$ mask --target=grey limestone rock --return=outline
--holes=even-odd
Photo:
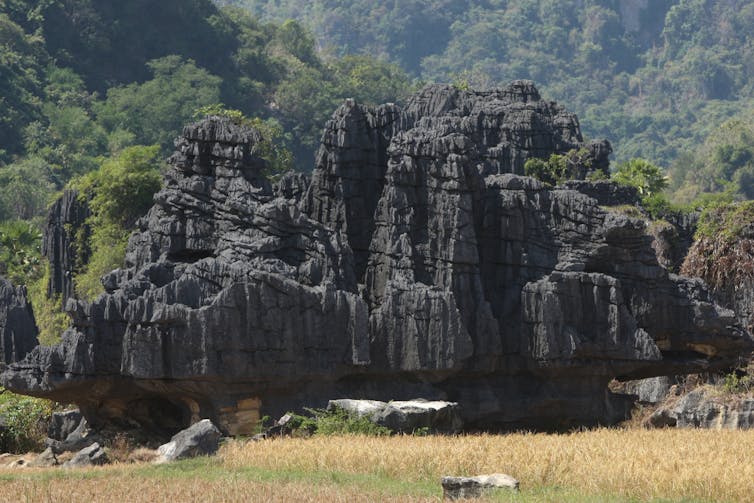
[[[103,465],[109,463],[109,460],[105,451],[100,445],[99,443],[94,443],[77,452],[73,457],[62,465],[63,468],[79,468]]]
[[[713,391],[707,387],[701,387],[687,393],[671,406],[659,409],[648,419],[648,425],[655,427],[675,426],[681,428],[734,429],[749,429],[754,427],[754,399],[748,398],[740,398]]]
[[[86,220],[91,214],[87,203],[80,200],[78,191],[66,189],[49,210],[42,243],[42,254],[48,259],[50,266],[50,277],[48,285],[48,296],[60,295],[64,306],[68,298],[74,298],[73,276],[83,265],[87,263],[90,250],[80,245],[87,243],[90,230]]]
[[[671,386],[677,384],[678,379],[673,377],[665,376],[660,376],[644,379],[631,381],[624,383],[624,389],[626,393],[636,395],[640,403],[649,404],[656,404],[665,400],[670,392]]]
[[[38,343],[37,337],[38,333],[32,309],[27,297],[26,287],[16,287],[4,278],[0,277],[0,355],[6,364],[22,360]]]
[[[161,445],[158,449],[158,456],[155,463],[163,463],[183,459],[214,454],[219,447],[219,441],[222,435],[215,425],[209,419],[203,419],[190,427],[174,435],[168,443]]]
[[[57,466],[59,463],[52,449],[49,447],[32,461],[27,465],[30,467],[35,467],[40,468]]]
[[[51,436],[45,439],[45,445],[52,450],[53,453],[58,454],[78,451],[91,445],[102,441],[101,437],[90,429],[88,423],[84,417],[76,425],[74,429],[61,439]],[[61,436],[65,433],[64,429],[70,428],[73,424],[61,424],[61,429],[52,433],[57,433]]]
[[[542,99],[531,81],[518,81],[505,88],[482,93],[447,86],[429,86],[400,106],[367,107],[348,100],[326,125],[312,178],[288,173],[273,185],[264,177],[265,161],[257,156],[258,132],[216,116],[185,127],[151,210],[130,238],[124,265],[102,278],[107,292],[91,303],[70,299],[65,306],[72,323],[56,347],[37,347],[19,361],[9,360],[0,383],[11,390],[76,403],[95,429],[104,423],[134,423],[167,437],[206,416],[226,434],[248,433],[263,414],[275,417],[303,406],[323,407],[332,396],[355,396],[381,401],[420,398],[458,402],[466,428],[560,428],[621,420],[631,407],[606,391],[610,380],[707,371],[728,366],[753,346],[751,336],[736,323],[735,314],[714,304],[702,282],[673,275],[659,264],[645,221],[601,206],[595,198],[567,187],[551,189],[522,173],[526,159],[577,150],[589,153],[594,170],[607,167],[608,143],[584,144],[577,118],[560,105]]]
[[[454,477],[450,476],[442,477],[441,482],[443,489],[443,499],[452,500],[478,498],[484,496],[488,496],[497,491],[503,490],[510,491],[518,491],[519,487],[519,481],[506,474],[493,474],[489,475],[482,475],[471,477]]]
[[[637,188],[630,186],[622,185],[612,181],[606,180],[588,181],[590,180],[569,180],[564,183],[563,187],[570,190],[575,190],[587,195],[595,199],[599,205],[606,206],[637,205],[640,199]]]
[[[67,439],[69,435],[78,429],[81,425],[83,418],[81,412],[77,409],[73,409],[60,412],[54,412],[51,417],[49,422],[47,436],[53,440],[63,441]]]

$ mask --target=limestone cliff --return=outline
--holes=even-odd
[[[11,363],[23,359],[38,343],[37,337],[38,332],[31,307],[27,299],[26,289],[22,287],[16,287],[4,278],[0,277],[0,357],[1,355],[0,369],[4,363]]]
[[[265,163],[255,154],[258,133],[214,116],[185,128],[154,206],[130,239],[125,266],[102,278],[108,292],[92,303],[68,301],[72,324],[57,347],[37,347],[23,361],[11,363],[0,379],[11,390],[78,403],[91,422],[129,421],[167,432],[206,416],[231,433],[249,432],[259,414],[275,414],[304,405],[323,406],[328,399],[346,397],[381,399],[441,398],[459,402],[469,427],[558,427],[622,419],[627,409],[606,391],[613,377],[635,378],[724,367],[752,345],[751,336],[737,325],[734,313],[712,303],[702,282],[671,275],[658,262],[644,221],[604,208],[584,189],[550,188],[522,175],[525,159],[586,148],[592,157],[583,170],[608,168],[609,143],[583,144],[577,118],[558,105],[542,100],[532,83],[519,81],[502,90],[480,93],[430,85],[404,106],[365,107],[348,100],[326,126],[312,178],[289,174],[273,186],[261,174]]]

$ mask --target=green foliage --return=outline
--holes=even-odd
[[[536,178],[550,186],[554,186],[574,177],[578,171],[588,170],[591,166],[591,159],[588,158],[589,152],[585,149],[574,150],[573,149],[562,155],[557,154],[553,154],[546,160],[535,158],[528,159],[524,166],[524,171],[526,175]],[[590,179],[595,179],[605,177],[601,171],[595,170],[591,175]]]
[[[41,239],[41,233],[36,225],[30,222],[19,220],[0,223],[0,275],[4,276],[16,285],[28,284],[43,274],[43,262],[40,251]]]
[[[46,422],[52,413],[53,405],[51,401],[13,394],[0,387],[0,415],[3,419],[5,424],[5,430],[0,429],[0,451],[6,451],[21,453],[40,449],[46,436]]]
[[[116,224],[110,223],[102,223],[93,228],[91,246],[92,252],[89,260],[82,272],[76,275],[74,281],[76,293],[80,298],[91,301],[97,298],[104,290],[100,278],[105,274],[122,266],[124,261],[129,232]]]
[[[33,307],[35,321],[39,331],[38,337],[40,344],[49,346],[55,344],[60,341],[61,334],[69,327],[70,323],[69,317],[63,310],[62,299],[60,295],[54,295],[48,298],[47,291],[49,280],[49,263],[45,263],[43,267],[43,274],[32,282],[27,279],[27,288],[29,299]]]
[[[122,266],[130,230],[138,218],[144,215],[151,206],[154,193],[160,189],[160,169],[162,165],[158,146],[134,146],[125,149],[115,156],[104,160],[99,169],[73,181],[71,186],[79,191],[82,199],[88,202],[92,214],[87,221],[87,225],[92,230],[89,246],[92,252],[89,261],[80,273],[75,276],[75,286],[77,294],[83,298],[91,300],[104,291],[99,278],[106,273]]]
[[[153,78],[143,83],[135,83],[108,89],[106,101],[97,107],[97,115],[102,124],[110,131],[120,130],[132,132],[135,142],[142,144],[158,143],[167,150],[186,122],[190,120],[195,109],[220,101],[222,79],[197,66],[193,60],[185,60],[176,54],[147,62]]]
[[[663,191],[668,185],[668,180],[660,168],[643,159],[637,158],[625,162],[618,165],[617,171],[613,174],[612,179],[618,183],[634,187],[638,189],[639,193],[642,197],[650,197]]]
[[[750,114],[743,114],[738,117],[727,121],[713,131],[702,144],[687,156],[677,159],[670,169],[672,186],[675,190],[676,199],[680,201],[689,201],[705,194],[725,192],[736,198],[754,198],[754,117]]]
[[[43,67],[46,59],[40,48],[38,39],[25,33],[22,27],[9,18],[0,4],[0,97],[0,146],[5,154],[0,156],[0,163],[10,154],[20,153],[23,149],[21,133],[25,125],[40,117],[40,97],[42,90]]]
[[[754,380],[751,375],[743,372],[734,371],[724,375],[724,380],[722,385],[723,391],[729,394],[734,394],[747,393],[751,392],[754,387]]]
[[[323,435],[337,435],[350,434],[359,435],[382,436],[391,434],[391,430],[383,426],[378,425],[372,422],[366,417],[357,417],[340,408],[336,407],[331,410],[313,409],[307,409],[313,415],[316,420],[316,433]]]
[[[536,158],[528,159],[525,164],[524,169],[525,174],[535,178],[550,186],[556,185],[562,181],[565,175],[566,169],[564,157],[553,153],[548,160]]]
[[[411,75],[428,81],[451,82],[462,88],[488,88],[520,78],[534,79],[546,96],[557,100],[578,113],[588,137],[606,137],[612,142],[618,161],[639,157],[653,160],[661,166],[668,166],[685,152],[692,152],[715,127],[741,111],[749,109],[754,90],[754,37],[750,28],[754,22],[754,6],[750,1],[654,0],[643,7],[641,2],[554,0],[489,1],[415,0],[387,3],[362,0],[335,2],[328,0],[224,0],[242,6],[263,19],[279,22],[294,17],[318,36],[317,44],[335,55],[373,54],[401,65]]]
[[[365,417],[357,417],[340,408],[336,407],[331,410],[305,408],[308,415],[304,415],[288,412],[292,419],[287,423],[287,427],[294,431],[301,431],[307,434],[332,435],[342,435],[346,434],[357,435],[384,436],[392,433],[390,429],[376,424]]]
[[[130,226],[151,207],[153,194],[158,191],[161,183],[160,172],[161,166],[159,146],[134,146],[125,149],[115,156],[104,160],[99,169],[86,175],[73,183],[73,186],[79,190],[82,198],[88,201],[90,209],[96,217],[92,224],[116,224],[126,228]]]
[[[715,240],[733,242],[737,240],[744,229],[749,227],[754,220],[754,201],[747,201],[739,203],[724,203],[712,204],[704,208],[700,216],[695,237],[696,239],[707,238],[714,238]]]

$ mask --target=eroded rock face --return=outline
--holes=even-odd
[[[371,109],[347,101],[327,124],[312,181],[291,174],[272,187],[261,174],[265,163],[254,154],[259,134],[214,116],[184,129],[156,203],[129,242],[125,266],[102,278],[108,292],[92,303],[68,302],[72,325],[57,347],[36,349],[1,375],[2,384],[15,391],[77,403],[91,423],[129,421],[170,435],[206,416],[227,433],[245,432],[264,413],[275,417],[303,406],[323,407],[330,398],[348,396],[387,401],[421,398],[459,402],[467,428],[562,427],[623,419],[627,405],[608,394],[606,385],[614,376],[627,379],[707,370],[730,364],[753,341],[735,322],[735,314],[712,303],[702,283],[675,276],[659,265],[644,221],[602,208],[585,190],[551,189],[522,175],[525,159],[586,148],[596,156],[589,166],[606,165],[609,145],[583,145],[576,117],[554,103],[542,101],[531,82],[517,82],[505,89],[482,93],[431,85],[401,108],[391,104]]]
[[[16,287],[4,278],[0,277],[0,355],[4,360],[0,362],[0,369],[2,369],[2,363],[12,363],[23,359],[32,349],[38,345],[38,331],[31,306],[27,299],[27,293],[25,287]]]
[[[749,429],[754,427],[754,398],[739,398],[732,395],[713,391],[709,388],[702,387],[688,393],[671,406],[660,408],[649,418],[647,425],[654,427],[666,427],[720,429]]]
[[[48,258],[50,266],[50,277],[48,285],[48,296],[60,295],[64,306],[67,299],[74,297],[74,289],[73,276],[83,264],[87,263],[90,251],[81,245],[87,243],[90,231],[86,221],[90,214],[88,205],[79,199],[79,193],[74,190],[65,190],[62,195],[50,208],[48,215],[42,243],[42,254]]]

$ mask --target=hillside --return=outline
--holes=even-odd
[[[35,181],[34,187],[26,187],[29,194],[60,188],[73,177],[93,170],[100,164],[98,157],[113,155],[127,146],[159,144],[164,155],[168,153],[183,124],[192,119],[199,108],[217,104],[243,112],[246,116],[266,121],[273,138],[291,150],[299,169],[310,169],[320,128],[337,104],[347,96],[373,103],[398,99],[412,88],[410,79],[395,67],[365,56],[321,60],[311,36],[297,22],[263,23],[234,8],[218,8],[208,0],[135,1],[126,3],[62,0],[47,1],[5,0],[0,2],[0,159],[6,189],[11,172]],[[22,214],[6,208],[0,219],[33,216],[42,202]]]
[[[754,40],[750,31],[754,23],[754,3],[749,0],[578,0],[551,1],[465,0],[414,0],[394,2],[319,0],[222,0],[242,6],[263,19],[297,18],[315,34],[321,51],[334,55],[370,54],[398,64],[414,76],[429,81],[468,83],[476,88],[494,87],[522,77],[536,81],[546,97],[568,104],[582,120],[586,136],[610,139],[618,161],[640,156],[672,170],[675,190],[683,186],[691,152],[725,121],[733,117],[751,125],[754,72]],[[720,186],[703,187],[691,179],[682,198],[686,200],[705,190],[722,190]]]

